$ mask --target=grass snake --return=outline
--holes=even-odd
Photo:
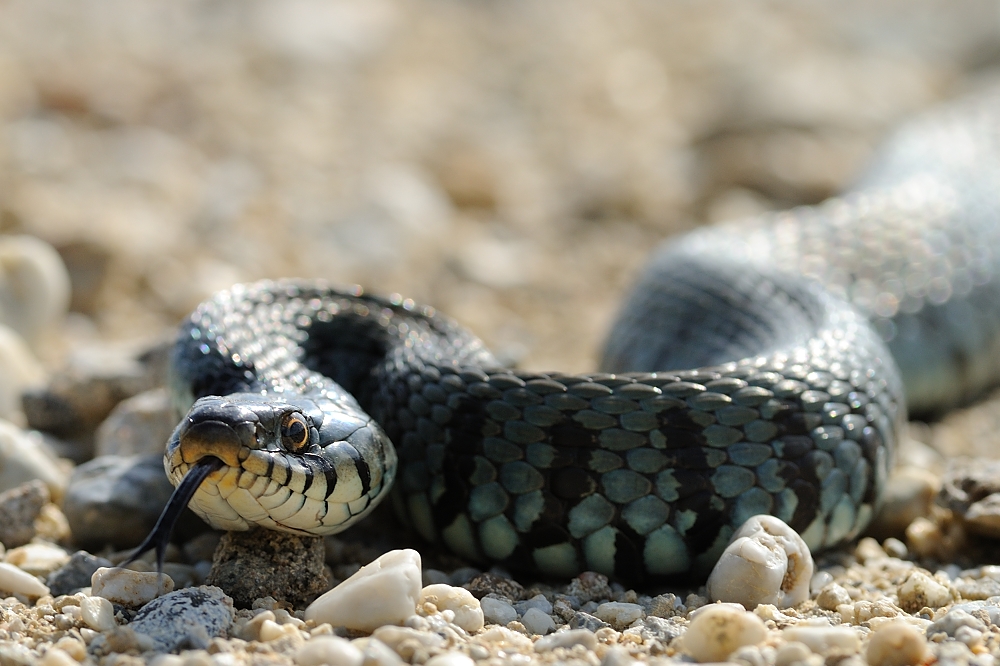
[[[890,138],[853,189],[822,204],[702,229],[666,243],[646,266],[609,335],[601,372],[579,376],[502,368],[478,338],[435,310],[396,296],[384,298],[315,281],[287,280],[235,286],[200,305],[182,326],[173,352],[171,385],[185,416],[168,443],[164,466],[177,491],[145,544],[162,550],[174,518],[185,503],[217,529],[244,530],[254,525],[312,536],[336,533],[364,517],[390,490],[397,511],[423,536],[466,558],[564,578],[589,569],[634,582],[708,572],[735,529],[749,516],[768,512],[790,523],[814,550],[853,539],[866,527],[878,505],[907,413],[932,414],[980,393],[999,379],[1000,315],[998,95],[988,94],[942,107],[905,125]]]

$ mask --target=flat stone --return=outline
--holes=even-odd
[[[56,545],[43,542],[27,544],[11,550],[6,553],[4,561],[14,565],[30,574],[44,577],[66,564],[69,560],[70,556],[64,549]]]
[[[0,493],[0,542],[8,549],[15,548],[29,542],[36,534],[35,521],[41,512],[44,505],[50,501],[50,494],[46,485],[38,480],[32,480],[6,491]]]
[[[589,651],[593,651],[597,645],[597,640],[593,632],[585,629],[574,629],[549,635],[542,638],[535,642],[534,647],[536,652],[541,653],[548,652],[558,648],[571,648],[577,645],[582,645]]]
[[[594,613],[594,616],[605,622],[609,623],[616,630],[621,631],[635,622],[642,619],[646,615],[640,605],[631,603],[608,602],[598,606]]]
[[[548,614],[537,608],[529,608],[520,619],[521,622],[527,630],[533,634],[545,635],[555,630],[556,626],[552,617]]]
[[[415,550],[406,549],[390,551],[364,567],[339,585],[324,594],[306,608],[305,617],[318,623],[327,622],[333,626],[370,632],[386,624],[401,624],[415,612],[421,589],[420,556]]]
[[[480,603],[467,589],[443,584],[425,586],[420,593],[420,604],[431,603],[440,611],[451,610],[454,614],[454,624],[468,632],[473,633],[483,628],[484,624],[484,613]]]
[[[161,652],[178,652],[184,649],[206,649],[212,638],[225,636],[234,615],[232,600],[217,587],[205,586],[187,588],[167,594],[145,605],[136,615],[129,626],[138,634],[142,634],[152,639],[155,650]]]
[[[501,599],[493,597],[483,597],[480,602],[484,617],[485,622],[493,624],[505,625],[512,621],[516,620],[518,616],[517,612],[511,604]]]
[[[250,608],[256,599],[267,597],[297,605],[304,605],[329,588],[330,583],[323,568],[325,551],[322,538],[296,535],[260,528],[241,532],[226,532],[215,551],[212,567],[205,582],[220,588],[230,596],[237,607]]]

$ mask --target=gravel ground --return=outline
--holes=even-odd
[[[206,295],[235,282],[265,277],[313,276],[411,296],[452,315],[483,337],[501,358],[531,369],[591,370],[616,304],[648,252],[660,239],[703,223],[819,201],[847,186],[888,129],[911,113],[996,78],[1000,61],[1000,9],[993,0],[607,2],[465,2],[438,0],[79,2],[11,0],[0,4],[0,234],[27,234],[53,245],[69,272],[68,314],[21,335],[38,362],[15,368],[25,387],[43,387],[92,420],[60,425],[45,402],[0,404],[0,416],[47,430],[46,443],[79,464],[97,453],[140,454],[163,442],[161,376],[155,352],[136,362]],[[952,663],[991,666],[1000,654],[1000,580],[992,544],[969,532],[953,512],[981,498],[949,496],[943,507],[932,504],[940,487],[951,488],[947,460],[959,455],[996,455],[999,407],[996,398],[928,426],[916,424],[904,455],[898,524],[883,523],[878,538],[822,559],[808,601],[791,610],[757,607],[765,637],[719,657],[750,666]],[[406,632],[350,644],[370,663],[467,664],[455,652],[481,663],[569,662],[615,666],[637,659],[695,659],[681,639],[693,610],[708,603],[703,590],[626,590],[593,576],[548,585],[484,576],[445,556],[425,553],[423,582],[472,587],[486,615],[486,629],[470,633],[438,608],[421,606]],[[55,551],[23,551],[22,536],[3,531],[4,562],[47,579],[51,595],[19,594],[0,601],[0,664],[131,663],[312,663],[358,656],[332,639],[316,657],[304,646],[335,629],[269,599],[236,613],[221,637],[193,636],[176,662],[128,630],[137,611],[86,592],[58,595],[50,577],[79,546],[116,562],[127,545],[79,528],[63,494],[70,469],[42,462],[35,467],[43,486],[0,485],[20,493],[0,500],[0,511],[27,512],[35,544],[59,544]],[[377,526],[368,526],[326,543],[331,580],[341,581],[392,545]],[[168,571],[179,587],[202,582],[216,541],[203,533],[169,556]],[[789,630],[806,619],[847,631],[818,638]],[[546,645],[539,636],[564,628],[593,630]],[[5,291],[18,284],[13,266],[0,251]],[[116,403],[140,395],[136,404],[103,421]],[[0,319],[13,327],[14,310],[3,301]],[[138,464],[120,473],[145,479]]]

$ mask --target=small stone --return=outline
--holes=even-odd
[[[523,615],[528,609],[535,608],[546,614],[551,614],[553,611],[553,607],[550,601],[542,594],[538,594],[529,599],[515,603],[514,606],[519,615]]]
[[[820,655],[825,655],[835,650],[847,653],[857,653],[861,646],[861,635],[853,628],[837,626],[800,624],[785,629],[782,633],[782,637],[787,641],[800,643],[806,646],[813,652]]]
[[[941,478],[932,472],[915,466],[902,466],[893,471],[888,480],[881,507],[866,532],[878,539],[903,536],[907,528],[915,519],[929,515],[933,504],[941,487]]]
[[[231,531],[224,534],[215,552],[211,569],[204,583],[219,587],[232,598],[237,607],[249,609],[257,598],[269,597],[302,606],[330,587],[324,564],[325,548],[321,537],[303,536],[261,528],[246,531]]]
[[[0,590],[11,593],[37,598],[50,593],[49,588],[42,583],[35,577],[8,563],[0,563]]]
[[[352,644],[358,648],[362,653],[364,657],[364,666],[400,666],[405,662],[391,648],[375,638],[361,638],[352,641]]]
[[[119,403],[97,429],[95,436],[95,456],[108,455],[120,455],[124,456],[157,454],[161,455],[179,419],[171,402],[169,394],[165,388],[156,388],[138,394]]]
[[[23,484],[36,479],[45,483],[51,496],[56,499],[63,498],[69,476],[66,466],[42,443],[40,438],[33,437],[10,422],[0,419],[0,492],[11,490]]]
[[[639,620],[643,619],[645,614],[641,606],[637,604],[613,602],[609,602],[599,605],[593,615],[603,621],[608,623],[619,632]]]
[[[512,605],[501,599],[493,597],[483,597],[480,601],[482,611],[484,615],[484,621],[491,624],[505,625],[508,623],[517,619],[517,612]]]
[[[401,624],[415,612],[421,589],[420,556],[416,551],[408,549],[390,551],[364,567],[339,585],[321,596],[306,608],[305,618],[319,623],[326,622],[335,627],[341,626],[356,630],[370,632],[385,624]]]
[[[570,629],[584,629],[594,632],[602,628],[609,627],[611,625],[588,613],[581,611],[577,611],[568,623]]]
[[[48,243],[36,237],[27,235],[5,235],[0,238],[0,321],[13,328],[26,340],[36,340],[47,329],[52,327],[65,316],[70,300],[70,278],[64,262],[57,251]]]
[[[554,620],[550,615],[537,608],[529,608],[520,619],[521,622],[528,631],[533,634],[544,635],[554,631],[556,627]]]
[[[593,632],[586,629],[573,629],[575,630],[563,631],[546,636],[535,642],[534,648],[537,653],[542,653],[551,651],[557,648],[571,648],[577,645],[582,645],[586,650],[591,651],[595,650],[597,645],[597,640]]]
[[[162,454],[141,456],[102,456],[77,467],[71,476],[63,504],[63,510],[69,523],[76,543],[91,550],[110,544],[117,549],[131,548],[139,544],[153,527],[174,489],[164,471]]]
[[[36,534],[35,522],[44,507],[50,500],[50,494],[46,485],[39,480],[32,480],[0,493],[0,543],[9,549],[27,544]]]
[[[855,556],[858,561],[862,563],[872,560],[884,558],[887,556],[885,552],[877,541],[870,537],[865,537],[860,540],[855,548]]]
[[[326,664],[335,664],[339,666],[361,666],[364,662],[364,654],[348,640],[334,636],[319,636],[309,640],[297,650],[293,658],[294,663],[298,666],[322,666]]]
[[[939,608],[951,602],[952,596],[949,588],[943,585],[930,576],[920,571],[913,571],[899,588],[898,592],[900,608],[907,612],[914,613],[925,607],[934,608]]]
[[[404,661],[413,662],[418,652],[442,648],[445,643],[445,637],[430,631],[421,631],[413,628],[390,625],[384,625],[372,632],[372,638],[378,640],[386,645],[399,655]]]
[[[676,638],[683,634],[686,627],[681,621],[680,616],[667,619],[653,616],[647,616],[639,624],[629,628],[623,634],[634,634],[639,636],[643,642],[653,640],[668,644]]]
[[[92,595],[103,597],[114,603],[133,608],[139,607],[162,595],[169,593],[174,589],[174,582],[168,575],[152,572],[141,572],[118,568],[98,568],[92,576]]]
[[[69,561],[60,568],[50,574],[46,582],[54,596],[73,594],[82,588],[91,586],[91,580],[94,573],[101,567],[110,568],[114,565],[104,558],[94,556],[87,552],[80,550],[71,555]]]
[[[983,621],[977,618],[964,609],[953,607],[942,617],[929,625],[926,631],[926,636],[931,636],[936,633],[942,632],[951,637],[956,637],[956,632],[963,627],[970,628],[980,632],[987,631],[987,626]]]
[[[872,633],[866,651],[867,662],[871,666],[916,666],[924,662],[928,655],[927,641],[922,633],[918,629],[904,621],[897,620],[887,622]]]
[[[474,666],[474,661],[468,656],[460,652],[453,651],[440,654],[435,656],[425,662],[425,666]]]
[[[464,586],[482,573],[481,570],[474,567],[462,567],[454,570],[449,576],[449,583],[458,586]]]
[[[453,623],[468,632],[473,633],[483,628],[484,624],[484,612],[479,601],[466,588],[456,587],[445,584],[435,584],[423,588],[420,597],[420,604],[430,602],[440,611],[451,610],[455,615]]]
[[[92,629],[103,632],[111,630],[117,626],[114,615],[114,609],[112,604],[108,599],[98,596],[86,596],[80,601],[81,616],[82,620]]]
[[[12,564],[32,575],[44,577],[66,564],[70,558],[69,554],[59,546],[43,543],[31,543],[8,551],[4,559],[7,563]]]
[[[712,600],[739,603],[751,609],[760,604],[772,604],[780,608],[794,606],[809,598],[809,586],[814,567],[810,550],[800,536],[786,524],[775,516],[759,515],[749,519],[735,532],[709,577],[707,584],[708,595]]]
[[[693,613],[689,628],[681,638],[683,650],[699,662],[723,662],[734,650],[747,645],[757,645],[763,642],[767,636],[767,630],[762,620],[753,614],[729,604],[717,604],[704,607]]]
[[[630,655],[627,649],[618,645],[607,650],[599,666],[633,666],[641,663]]]
[[[78,662],[69,654],[63,650],[55,647],[52,647],[46,651],[39,662],[39,666],[78,666]]]
[[[845,588],[840,585],[835,583],[831,583],[823,588],[817,596],[816,600],[821,609],[833,611],[842,604],[848,604],[852,602],[851,596]]]
[[[612,592],[608,582],[608,578],[602,574],[587,571],[581,574],[572,580],[566,588],[566,594],[577,597],[582,604],[592,601],[607,600],[611,598]]]
[[[793,641],[789,641],[780,646],[777,650],[775,656],[775,666],[791,666],[794,664],[807,664],[809,660],[813,655],[809,647],[799,642]]]
[[[147,636],[151,639],[155,650],[163,652],[175,652],[184,649],[206,649],[211,638],[225,636],[234,614],[232,601],[218,587],[202,586],[172,592],[149,602],[136,615],[129,626],[137,633]]]
[[[476,576],[462,586],[467,589],[477,598],[482,598],[488,594],[496,594],[517,602],[523,595],[525,589],[514,580],[502,577],[492,573],[485,572]]]

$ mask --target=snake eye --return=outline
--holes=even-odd
[[[287,449],[295,453],[305,447],[309,440],[309,428],[303,416],[297,413],[292,413],[283,417],[281,424],[281,435],[282,445]]]

